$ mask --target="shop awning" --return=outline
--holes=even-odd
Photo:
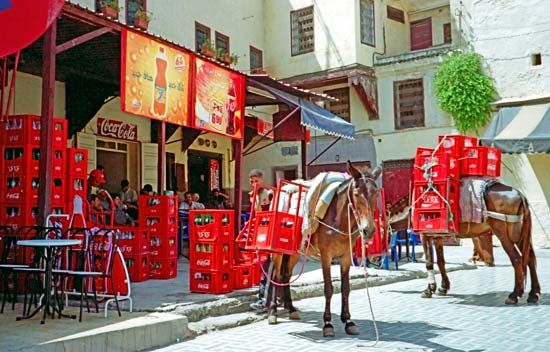
[[[293,106],[300,107],[301,119],[301,124],[306,127],[318,130],[330,135],[343,138],[354,139],[355,129],[354,125],[346,121],[340,117],[301,97],[286,92],[273,86],[254,78],[248,78],[248,85],[265,91],[272,95],[277,100]],[[273,81],[284,86],[284,84],[270,79]]]
[[[490,126],[481,140],[481,144],[493,146],[500,148],[503,152],[510,153],[546,153],[550,152],[550,103],[542,104],[525,105],[513,107],[502,107],[497,113]]]

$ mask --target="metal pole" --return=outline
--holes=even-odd
[[[51,211],[51,194],[53,179],[52,175],[53,169],[52,163],[54,154],[53,145],[53,140],[54,122],[53,122],[55,95],[56,57],[56,43],[57,21],[54,21],[44,36],[43,53],[42,86],[41,111],[40,149],[39,172],[39,222],[46,226],[45,221],[47,216]]]
[[[243,169],[243,140],[234,140],[232,141],[234,152],[235,168],[234,185],[235,183],[234,192],[234,206],[235,222],[234,220],[235,228],[235,236],[239,235],[241,222],[242,200],[242,186],[241,181]]]
[[[342,138],[340,137],[339,137],[334,141],[322,151],[312,160],[307,164],[308,166],[312,164],[314,162],[326,152],[335,144]]]
[[[301,141],[301,161],[302,175],[302,179],[306,180],[307,178],[307,143],[304,138],[304,140]]]
[[[166,164],[166,148],[165,135],[166,125],[164,121],[160,121],[157,131],[158,153],[157,182],[158,188],[157,193],[161,195],[166,188],[165,170]]]

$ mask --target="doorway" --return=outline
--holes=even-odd
[[[188,191],[199,194],[200,200],[203,204],[207,202],[210,195],[210,191],[214,188],[222,189],[221,176],[222,155],[218,154],[189,150],[188,155],[188,177],[189,183]]]
[[[298,171],[297,166],[286,166],[284,167],[274,167],[273,170],[273,176],[274,186],[277,186],[280,180],[282,179],[290,181],[296,180],[297,178]]]

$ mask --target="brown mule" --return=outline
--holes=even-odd
[[[515,284],[512,292],[505,301],[506,304],[517,304],[518,300],[524,294],[524,285],[528,267],[531,275],[531,288],[527,301],[536,304],[539,300],[541,291],[536,270],[536,257],[532,246],[531,231],[531,215],[526,198],[516,189],[500,183],[495,183],[486,189],[484,196],[488,211],[493,213],[482,224],[472,223],[460,223],[458,238],[470,238],[479,237],[491,231],[500,241],[503,248],[509,257],[514,268],[515,274]],[[422,235],[422,242],[424,249],[429,277],[428,288],[422,293],[422,297],[429,298],[435,293],[439,295],[446,295],[450,287],[450,282],[446,271],[443,247],[443,237],[435,235]],[[437,262],[442,278],[441,286],[438,290],[433,272],[434,257],[431,242],[434,243],[437,256]],[[504,214],[508,215],[506,220]]]
[[[359,335],[359,329],[351,319],[349,308],[349,295],[350,291],[349,272],[351,264],[350,240],[352,247],[361,232],[367,242],[373,237],[375,229],[374,210],[377,206],[378,194],[378,188],[375,182],[381,172],[380,168],[362,173],[348,161],[348,172],[352,177],[340,186],[317,230],[311,237],[310,249],[307,255],[320,256],[321,260],[324,284],[325,303],[323,336],[328,337],[336,336],[332,323],[330,305],[333,292],[331,273],[331,264],[333,259],[339,259],[341,276],[341,291],[342,301],[341,320],[345,325],[345,330],[348,335]],[[299,260],[297,256],[279,255],[273,255],[274,267],[274,280],[286,286],[278,286],[269,308],[269,323],[276,323],[277,297],[283,297],[285,307],[291,315],[296,311],[292,304],[290,290],[288,283],[295,265]]]

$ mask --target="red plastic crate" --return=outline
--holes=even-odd
[[[169,236],[176,235],[178,228],[177,217],[171,216],[167,218],[158,217],[156,216],[143,218],[140,213],[140,218],[145,220],[139,223],[143,223],[150,233],[151,236]]]
[[[140,195],[138,199],[140,215],[143,214],[143,216],[178,216],[178,201],[177,196],[156,195],[150,196]]]
[[[233,250],[231,242],[223,243],[214,243],[210,242],[202,243],[191,240],[190,245],[190,255],[189,260],[191,268],[197,270],[229,270],[233,264]]]
[[[450,180],[448,181],[437,181],[433,182],[433,187],[437,192],[431,190],[425,193],[428,187],[428,183],[424,182],[414,182],[414,188],[413,199],[415,208],[427,210],[436,210],[445,208],[447,206],[444,200],[445,198],[451,207],[458,206],[459,202],[459,197],[460,181]],[[438,191],[441,196],[440,197],[437,193]]]
[[[2,169],[4,174],[10,175],[14,174],[19,175],[38,175],[39,168],[40,152],[39,146],[27,144],[18,146],[12,145],[7,145],[2,147]],[[54,176],[65,177],[65,156],[66,152],[65,148],[61,148],[57,147],[53,152],[52,167],[52,174]]]
[[[38,145],[40,142],[40,121],[41,117],[36,115],[13,115],[8,117],[7,121],[2,130],[2,139],[5,144],[31,144]],[[68,128],[67,120],[62,118],[54,118],[54,138],[53,140],[54,146],[65,148],[67,144]]]
[[[189,238],[196,241],[217,242],[223,242],[234,241],[234,210],[214,210],[206,209],[204,210],[191,210],[189,213],[189,222],[190,226],[189,231]]]
[[[149,252],[151,256],[160,259],[170,259],[177,258],[178,253],[177,248],[177,235],[162,236],[158,236],[150,236],[149,243]]]
[[[254,280],[255,276],[254,271],[255,269],[253,264],[243,265],[233,266],[232,271],[233,269],[233,289],[242,289],[249,288],[255,285]]]
[[[149,276],[153,279],[169,279],[177,277],[177,258],[162,259],[154,258],[150,257],[150,272]]]
[[[149,235],[148,231],[142,228],[133,226],[117,226],[118,231],[117,234],[117,244],[124,256],[129,255],[138,255],[142,254],[149,253]]]
[[[487,155],[487,161],[486,174],[487,176],[496,177],[500,177],[501,173],[501,150],[497,148],[492,147],[488,147],[487,150],[488,150]]]
[[[453,219],[451,220],[448,215],[447,209],[433,210],[429,210],[413,209],[413,230],[415,231],[429,233],[456,233],[458,229],[458,214],[453,213]]]
[[[302,235],[301,231],[302,223],[302,218],[293,214],[283,213],[285,212],[264,211],[257,212],[254,221],[254,236],[250,242],[247,242],[246,249],[253,250],[257,249],[274,253],[289,254],[291,255],[296,254],[301,244]]]
[[[438,143],[440,143],[440,149],[444,152],[456,158],[461,158],[463,148],[475,147],[479,144],[477,138],[471,136],[461,135],[449,135],[445,136],[438,136]]]
[[[67,148],[67,174],[73,177],[82,178],[86,179],[88,174],[87,170],[88,164],[88,150],[81,148]]]
[[[38,208],[38,204],[28,204],[24,205],[19,203],[11,204],[2,203],[0,206],[0,223],[7,226],[12,226],[16,230],[22,226],[32,226],[37,225]],[[64,214],[64,207],[56,206],[52,206],[52,213],[60,214]]]
[[[428,148],[417,148],[413,173],[414,181],[428,181],[429,175],[430,173],[433,181],[440,181],[445,180],[450,177],[456,177],[460,175],[459,170],[459,165],[455,162],[451,164],[448,154],[442,153],[437,153],[433,154],[434,149]],[[430,169],[426,167],[432,165]]]
[[[66,191],[65,191],[67,202],[72,202],[75,195],[79,195],[83,200],[87,200],[87,179],[86,175],[82,176],[69,174],[66,178],[67,182],[66,183]]]
[[[38,196],[39,180],[38,176],[20,175],[13,174],[11,175],[0,175],[0,182],[2,182],[1,202],[10,203],[33,204],[38,202]],[[54,205],[63,206],[65,203],[65,189],[63,186],[64,179],[59,177],[53,179],[51,187],[51,203]]]
[[[376,209],[375,214],[375,231],[372,239],[366,243],[366,254],[369,256],[383,255],[384,250],[382,240],[382,233],[383,229],[381,227],[383,222],[380,216],[380,213],[378,209]],[[362,243],[362,239],[360,235],[356,241],[355,248],[355,258],[362,258],[362,249],[361,247]]]
[[[225,271],[198,271],[190,270],[190,292],[199,293],[221,294],[231,292],[233,288],[232,285],[232,274],[231,270]]]
[[[488,147],[473,147],[471,148],[464,148],[462,153],[461,170],[462,175],[467,176],[482,176],[486,174],[487,168],[487,159]]]
[[[138,255],[124,255],[126,266],[132,283],[133,282],[140,282],[148,280],[150,275],[150,263],[148,254],[142,254]]]

